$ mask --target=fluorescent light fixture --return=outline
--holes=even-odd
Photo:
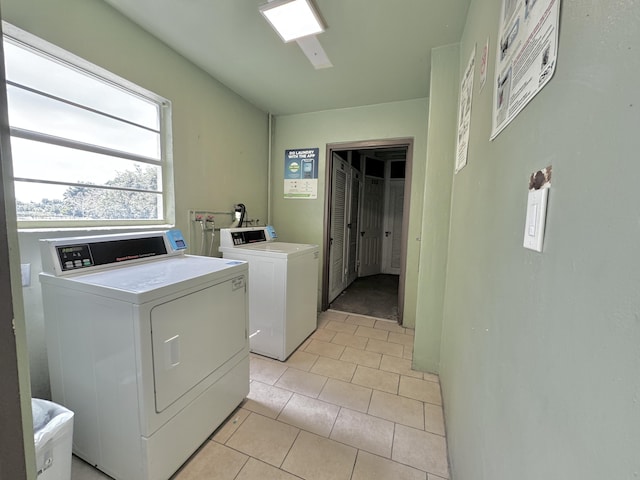
[[[321,33],[326,29],[320,17],[309,0],[274,0],[260,7],[260,11],[280,36],[284,42],[289,42],[304,37]]]

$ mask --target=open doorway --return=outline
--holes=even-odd
[[[394,320],[402,323],[402,309],[404,301],[404,286],[413,139],[393,139],[351,143],[331,144],[327,146],[326,179],[322,305],[323,310],[330,308]]]

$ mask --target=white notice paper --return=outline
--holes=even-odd
[[[555,70],[557,54],[559,14],[560,0],[503,0],[500,28],[497,45],[492,126],[492,140],[503,130],[550,80]]]
[[[476,46],[473,50],[463,77],[461,84],[459,97],[460,101],[459,107],[456,157],[455,170],[456,174],[467,164],[469,135],[473,89]]]
[[[489,45],[489,38],[487,37],[485,45],[483,49],[482,57],[480,63],[480,83],[479,92],[482,92],[486,82],[487,76],[488,67]]]

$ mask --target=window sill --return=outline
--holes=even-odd
[[[175,228],[175,225],[167,224],[156,224],[152,225],[130,225],[125,226],[121,225],[117,226],[91,226],[61,227],[18,227],[17,231],[19,234],[23,233],[27,234],[32,233],[52,233],[56,232],[65,233],[75,232],[90,233],[120,232],[141,231],[166,230]]]

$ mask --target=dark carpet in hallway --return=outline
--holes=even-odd
[[[378,274],[364,277],[359,277],[330,304],[331,309],[352,313],[393,320],[398,321],[398,291],[399,275]]]

